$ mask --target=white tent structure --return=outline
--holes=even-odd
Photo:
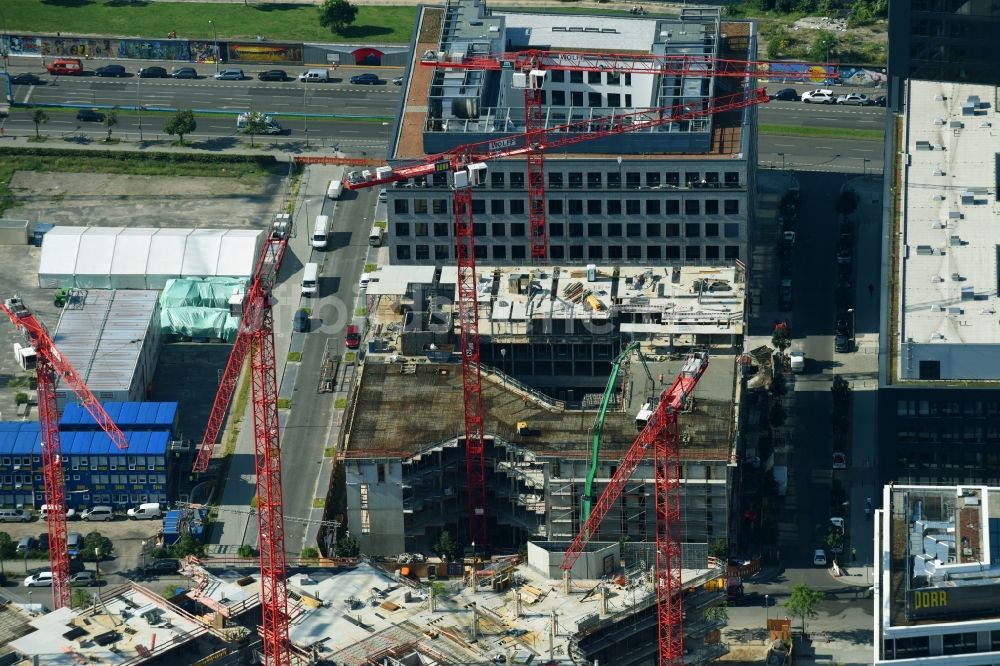
[[[74,287],[92,289],[162,289],[167,280],[174,278],[226,277],[248,279],[252,276],[265,236],[264,231],[241,229],[207,229],[84,227],[56,226],[46,234],[43,241],[38,278],[40,288]]]

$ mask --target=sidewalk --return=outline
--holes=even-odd
[[[0,148],[33,148],[62,150],[131,152],[142,153],[261,155],[272,155],[279,161],[290,161],[296,157],[350,158],[355,156],[340,150],[334,150],[327,140],[311,140],[307,148],[304,141],[287,141],[280,143],[267,137],[256,137],[257,147],[250,147],[248,140],[244,146],[242,142],[234,144],[232,137],[187,135],[183,146],[173,144],[176,139],[168,135],[145,132],[143,141],[139,142],[137,132],[115,132],[112,137],[120,142],[108,144],[74,132],[62,136],[52,133],[40,132],[48,140],[41,142],[29,141],[35,136],[33,131],[14,135],[5,130],[0,137]]]

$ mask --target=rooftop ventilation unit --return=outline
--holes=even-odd
[[[917,140],[915,146],[916,150],[920,151],[924,151],[933,150],[932,146],[929,141]]]
[[[934,96],[934,101],[943,102],[941,101],[946,101],[946,99],[944,95],[939,93]]]
[[[963,244],[960,237],[957,235],[951,235],[949,238],[949,245],[952,247],[961,247]]]
[[[935,312],[943,312],[945,308],[944,307],[943,305],[939,304],[934,304],[932,307],[932,311]]]
[[[971,205],[975,204],[975,196],[973,192],[969,191],[963,191],[960,196],[960,200],[963,205]]]
[[[933,174],[935,176],[945,176],[946,174],[944,170],[940,168],[936,168]]]
[[[963,309],[960,307],[949,307],[948,310],[948,314],[955,315],[959,315],[963,314]]]
[[[947,217],[951,220],[959,220],[963,219],[963,215],[961,211],[955,210],[950,210]]]
[[[945,118],[938,117],[934,119],[934,125],[937,126],[943,126],[946,122]]]
[[[944,282],[944,278],[938,275],[936,275],[931,278],[931,282],[934,283],[942,283]]]
[[[932,229],[938,230],[947,227],[944,223],[939,221],[935,221],[932,225]]]
[[[961,300],[964,301],[976,300],[975,290],[973,286],[963,286],[960,290],[961,296]]]
[[[955,272],[951,274],[951,281],[955,282],[959,282],[962,281],[962,277],[960,273]]]
[[[933,251],[932,247],[928,245],[918,245],[916,248],[917,255],[932,255]]]
[[[966,103],[971,104],[974,108],[978,109],[981,105],[980,101],[980,97],[976,95],[970,95],[967,99]]]
[[[971,116],[975,115],[977,107],[970,103],[966,102],[961,104],[961,116]]]
[[[952,129],[964,129],[964,122],[960,120],[951,120],[948,126]]]
[[[936,332],[931,336],[933,341],[934,340],[944,340],[945,336],[941,333],[940,332]]]
[[[942,194],[938,194],[933,197],[933,199],[938,201],[942,201],[946,199],[945,195]]]

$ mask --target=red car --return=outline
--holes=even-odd
[[[348,349],[358,349],[360,345],[361,339],[358,326],[354,325],[348,325],[345,337],[345,344]]]

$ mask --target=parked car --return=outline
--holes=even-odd
[[[779,293],[779,308],[782,310],[792,310],[792,280],[789,278],[781,279]]]
[[[396,77],[392,80],[392,84],[398,86],[402,86],[404,79],[404,77],[400,76],[401,77]]]
[[[81,109],[76,115],[77,120],[85,122],[103,122],[105,118],[104,114],[91,109]]]
[[[846,319],[839,319],[836,324],[835,341],[835,352],[842,353],[847,353],[850,351],[851,343],[849,331],[849,325]]]
[[[771,100],[784,101],[798,101],[800,97],[799,93],[793,88],[784,88],[771,95]]]
[[[144,567],[143,571],[148,574],[152,575],[175,574],[180,570],[180,564],[178,560],[166,558],[164,559],[156,559],[150,562]]]
[[[349,325],[347,328],[345,338],[345,346],[349,349],[358,349],[360,345],[360,335],[358,326],[354,325]]]
[[[277,69],[262,71],[257,74],[257,78],[262,81],[285,81],[289,80],[289,77],[285,70]]]
[[[832,469],[846,469],[846,454],[842,452],[833,452],[832,457]]]
[[[112,507],[108,506],[96,506],[88,510],[84,510],[81,514],[81,519],[88,522],[97,521],[110,521],[114,520],[114,513]]]
[[[789,353],[790,368],[792,373],[797,374],[803,373],[805,369],[805,359],[806,361],[805,353],[801,351],[793,351]]]
[[[880,107],[886,107],[887,101],[887,96],[881,95],[874,98],[874,105]]]
[[[245,76],[242,69],[229,68],[218,72],[213,76],[217,80],[243,80]]]
[[[37,542],[34,537],[27,535],[23,535],[19,540],[16,547],[16,553],[23,554],[37,548]]]
[[[77,518],[77,515],[75,510],[71,508],[66,508],[66,516],[67,520],[73,520]],[[40,519],[47,519],[48,513],[48,505],[43,504],[40,509]]]
[[[350,83],[364,85],[374,85],[381,82],[377,75],[370,73],[366,73],[350,77]]]
[[[70,532],[67,536],[66,545],[67,543],[67,551],[70,557],[74,558],[78,556],[83,545],[83,535],[77,532]]]
[[[169,74],[165,68],[160,66],[151,66],[138,69],[137,77],[142,78],[168,78]]]
[[[836,103],[836,97],[833,91],[829,89],[815,89],[815,90],[804,92],[801,96],[801,101],[805,103],[815,103],[832,104]]]
[[[305,309],[299,307],[296,311],[293,317],[293,332],[307,332],[309,328],[309,316]]]
[[[28,522],[32,519],[32,515],[28,510],[20,509],[0,509],[0,522]]]
[[[37,548],[39,551],[43,551],[47,552],[49,549],[49,534],[46,532],[42,532],[44,533],[39,534],[37,541]]]
[[[836,103],[843,105],[869,106],[874,105],[874,100],[871,99],[866,95],[858,93],[849,93],[838,96]]]
[[[378,195],[378,201],[382,203],[387,203],[387,188],[380,188]]]
[[[123,77],[127,76],[127,72],[124,67],[124,66],[116,64],[110,64],[97,68],[95,71],[95,76],[104,77]]]
[[[831,526],[838,531],[842,536],[845,532],[845,519],[842,517],[831,517],[830,522]]]
[[[97,583],[97,579],[94,572],[88,570],[84,570],[73,574],[70,577],[70,586],[95,586]]]
[[[827,560],[825,550],[821,549],[815,549],[813,557],[813,564],[816,566],[827,566]]]
[[[52,584],[52,572],[47,570],[30,575],[24,579],[23,584],[26,587],[50,587]]]
[[[366,290],[370,282],[371,277],[369,273],[362,273],[359,280],[359,287]]]
[[[195,68],[191,67],[182,67],[175,70],[172,74],[172,78],[179,79],[198,79],[199,76]]]
[[[28,73],[23,73],[12,76],[11,81],[12,85],[38,85],[42,83],[42,80],[36,75]]]

